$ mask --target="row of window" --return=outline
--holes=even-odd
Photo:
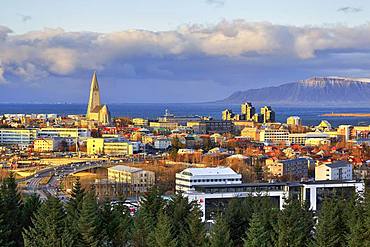
[[[234,179],[197,179],[189,180],[185,179],[177,178],[177,180],[180,180],[193,183],[201,183],[218,182],[228,182],[239,181],[241,180],[236,178]]]

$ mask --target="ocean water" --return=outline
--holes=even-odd
[[[159,116],[163,115],[166,109],[171,113],[180,116],[192,115],[211,116],[217,119],[221,119],[221,112],[227,108],[231,109],[236,113],[240,113],[240,106],[236,104],[191,103],[170,103],[166,104],[158,103],[124,103],[120,104],[109,104],[109,108],[111,112],[112,116],[142,117],[144,118],[155,119]],[[353,125],[362,124],[370,125],[370,117],[322,117],[321,114],[328,113],[370,113],[370,106],[365,108],[344,108],[322,107],[276,107],[272,106],[276,113],[276,120],[280,122],[285,122],[287,117],[294,115],[300,116],[304,125],[316,125],[322,120],[328,120],[333,126],[337,126],[341,124],[349,124]],[[0,114],[11,113],[55,113],[60,115],[77,114],[85,114],[87,106],[84,104],[0,104]],[[261,106],[255,106],[257,110]]]

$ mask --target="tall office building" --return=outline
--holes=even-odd
[[[261,108],[261,113],[263,121],[263,123],[274,122],[275,120],[275,113],[270,106],[265,106]]]
[[[252,105],[252,103],[248,102],[241,104],[241,114],[242,120],[248,120],[248,121],[252,120],[255,113],[255,109]]]
[[[87,112],[86,116],[88,120],[91,120],[96,121],[104,125],[110,124],[111,120],[110,113],[108,109],[107,105],[101,105],[100,98],[100,91],[97,79],[96,72],[94,72],[92,79],[89,99]]]

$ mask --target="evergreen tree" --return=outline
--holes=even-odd
[[[31,195],[26,197],[24,200],[24,204],[22,210],[22,218],[23,220],[22,224],[23,228],[27,229],[32,226],[33,226],[32,221],[32,219],[34,215],[37,211],[41,205],[41,202],[39,196],[36,194],[31,194]]]
[[[253,213],[253,203],[252,198],[248,197],[243,200],[239,199],[234,199],[230,201],[226,209],[224,217],[226,222],[226,226],[229,228],[230,234],[231,239],[236,246],[241,246],[243,243],[243,239],[245,236],[249,223],[251,217]]]
[[[316,228],[315,242],[315,246],[320,247],[342,247],[346,246],[346,240],[345,236],[346,236],[345,226],[345,222],[343,222],[343,212],[338,202],[338,199],[334,198],[326,198],[323,203],[322,207],[319,214],[317,227]]]
[[[173,230],[170,219],[162,209],[161,211],[158,218],[158,222],[154,232],[154,246],[159,247],[175,247],[177,246],[176,239],[174,236]]]
[[[187,223],[189,227],[188,229],[187,238],[187,243],[189,247],[197,247],[206,246],[206,231],[205,226],[201,219],[202,215],[202,213],[199,208],[198,206],[194,206],[188,218]]]
[[[4,240],[11,246],[22,246],[22,211],[21,213],[22,207],[22,202],[19,193],[18,193],[16,181],[13,173],[11,173],[4,181],[0,189],[0,211],[3,215],[3,219],[4,229],[5,232],[10,232],[7,240]]]
[[[261,217],[258,213],[254,213],[251,220],[248,231],[247,232],[247,236],[245,240],[244,241],[244,247],[266,247],[271,246],[269,242],[269,235],[268,237],[269,232],[265,229],[264,223],[262,222]]]
[[[281,247],[285,246],[294,247],[301,247],[308,246],[312,240],[312,235],[314,224],[313,213],[309,210],[307,206],[302,206],[300,201],[296,200],[291,200],[286,204],[284,208],[279,215],[278,220],[278,226],[279,230],[278,235],[278,246]]]
[[[102,221],[101,217],[96,199],[92,191],[84,197],[80,214],[80,217],[78,221],[78,228],[81,238],[77,246],[86,247],[98,247],[107,245],[107,239],[106,234],[102,226]]]
[[[58,199],[54,197],[50,197],[42,204],[32,220],[33,226],[25,230],[23,234],[24,242],[24,247],[62,247],[62,236],[64,229],[65,224],[64,219],[65,214],[61,203]]]
[[[257,213],[266,233],[267,231],[266,237],[266,241],[268,246],[277,246],[278,238],[278,216],[281,212],[279,207],[272,202],[269,197],[261,196],[263,197],[257,197],[253,204],[254,208],[253,209],[254,213]]]
[[[82,187],[78,177],[72,189],[71,197],[66,206],[66,225],[64,235],[64,246],[75,246],[81,238],[81,235],[79,234],[78,223],[80,216],[82,208],[83,200],[86,194],[85,190]]]
[[[232,239],[230,237],[230,232],[226,221],[223,216],[219,215],[216,219],[216,221],[213,227],[210,238],[210,247],[232,247],[233,245]]]
[[[368,246],[364,244],[367,242],[366,236],[366,224],[363,223],[364,215],[366,219],[366,215],[364,211],[364,206],[359,199],[359,198],[354,197],[351,201],[347,203],[345,210],[347,217],[347,227],[348,229],[346,238],[347,240],[347,246],[352,247],[357,247]]]
[[[365,241],[364,242],[365,246],[370,246],[370,192],[368,191],[367,190],[365,197],[363,209],[363,215],[364,221],[363,219],[364,231],[364,237]]]
[[[12,243],[9,243],[8,241],[10,238],[10,230],[7,229],[3,219],[3,215],[1,213],[0,216],[0,246],[6,247],[11,246]]]
[[[178,246],[188,246],[188,241],[189,237],[188,234],[190,231],[188,222],[189,222],[190,217],[193,206],[193,204],[189,203],[188,199],[182,196],[182,194],[177,194],[172,197],[172,199],[166,209],[167,214],[169,217],[173,228],[174,236],[176,236],[176,241]]]
[[[120,247],[129,246],[131,238],[132,230],[132,218],[128,209],[128,208],[121,203],[119,203],[113,207],[111,206],[110,202],[105,202],[103,206],[102,213],[103,227],[106,231],[108,239],[108,241],[112,246],[116,247]]]
[[[152,187],[147,194],[144,195],[141,201],[141,206],[135,218],[134,222],[134,226],[133,241],[135,246],[139,247],[143,247],[148,246],[148,243],[154,240],[150,239],[153,235],[153,228],[154,230],[158,220],[158,215],[159,211],[163,208],[164,203],[159,190],[157,187]]]

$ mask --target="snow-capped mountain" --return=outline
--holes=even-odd
[[[225,99],[221,102],[234,103],[239,103],[247,101],[264,104],[297,105],[320,105],[361,106],[370,106],[370,79],[366,78],[356,78],[336,77],[315,77],[296,82],[283,84],[279,86],[269,87],[236,92]]]

